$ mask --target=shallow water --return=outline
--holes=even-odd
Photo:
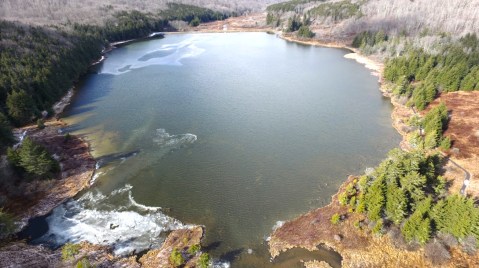
[[[134,241],[133,247],[138,251],[160,242],[139,235],[139,229],[157,236],[184,224],[199,224],[207,226],[205,243],[212,255],[230,262],[233,267],[294,267],[302,259],[310,258],[311,253],[300,251],[290,253],[270,264],[265,241],[277,221],[291,219],[313,208],[329,203],[331,196],[348,175],[361,172],[367,167],[376,165],[387,151],[399,142],[399,136],[391,126],[391,104],[378,93],[378,79],[360,64],[344,58],[345,50],[304,46],[287,42],[263,33],[235,33],[231,34],[187,34],[169,35],[164,39],[136,43],[112,51],[105,62],[98,66],[98,74],[89,75],[83,82],[65,116],[70,126],[66,131],[86,136],[92,145],[93,153],[100,161],[94,186],[86,195],[108,197],[107,206],[98,201],[87,203],[85,195],[59,208],[49,217],[50,231],[44,238],[60,243],[72,237],[79,240],[94,236],[93,230],[104,228],[109,235],[98,239],[115,245],[119,253],[131,250],[125,241]],[[335,254],[321,251],[313,254],[315,258],[325,259],[337,267],[340,261]],[[53,231],[66,229],[71,231],[62,236]],[[116,191],[127,188],[127,194],[118,195]],[[108,232],[111,223],[120,226]],[[125,217],[131,219],[130,224],[124,221]]]

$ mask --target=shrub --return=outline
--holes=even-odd
[[[184,264],[185,260],[180,251],[176,248],[174,248],[170,255],[169,259],[170,263],[171,264],[175,267],[178,267]]]
[[[69,142],[67,141],[71,140],[72,137],[71,137],[70,133],[66,133],[64,136],[64,142]]]
[[[196,17],[189,23],[190,25],[190,26],[194,27],[199,26],[200,22],[201,22],[199,18],[197,17]]]
[[[451,147],[451,141],[449,137],[446,137],[442,139],[439,145],[440,148],[445,151],[450,149]]]
[[[348,196],[346,192],[341,193],[338,197],[338,200],[341,205],[343,205],[343,206],[348,204],[349,200]]]
[[[425,247],[425,254],[426,258],[430,260],[434,266],[439,265],[445,262],[451,258],[451,256],[449,252],[445,247],[444,245],[436,241],[428,243]]]
[[[209,267],[210,259],[210,257],[208,253],[202,253],[200,257],[199,258],[199,267],[201,268],[205,268]]]
[[[71,243],[66,243],[62,248],[61,253],[62,251],[62,260],[64,261],[68,261],[72,259],[74,259],[75,256],[79,254],[79,251],[81,247],[80,245]]]
[[[37,128],[42,129],[46,128],[45,127],[44,120],[42,119],[38,119],[37,122]]]
[[[458,245],[458,241],[453,235],[449,234],[439,233],[437,236],[440,240],[445,246],[450,247],[448,248],[454,247]]]
[[[3,145],[7,145],[13,142],[14,140],[12,133],[12,130],[9,122],[7,118],[4,114],[0,112],[0,150],[2,146]]]
[[[6,238],[7,237],[12,234],[15,230],[15,224],[12,215],[4,211],[3,212],[3,208],[0,208],[0,239]]]
[[[300,37],[307,38],[311,38],[315,36],[315,34],[311,31],[309,27],[305,25],[301,25],[299,29],[297,35]]]
[[[477,249],[477,241],[475,237],[473,236],[469,236],[467,237],[461,241],[461,246],[462,244],[463,251],[470,255],[474,255],[476,253]]]
[[[336,214],[333,214],[330,220],[332,224],[338,224],[340,220],[340,215],[338,213],[334,213]]]
[[[378,234],[380,235],[382,234],[383,224],[383,219],[379,219],[376,223],[372,230],[372,231],[374,234]]]
[[[201,246],[199,244],[195,244],[197,245],[194,245],[188,248],[188,253],[192,255],[194,255],[199,251],[201,250]]]
[[[85,257],[86,258],[82,258],[76,265],[76,268],[89,268],[93,267],[90,263],[88,259]]]

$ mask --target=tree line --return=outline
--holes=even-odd
[[[434,100],[438,93],[443,92],[451,92],[461,90],[468,91],[475,90],[479,90],[479,40],[474,32],[473,34],[468,34],[458,40],[441,48],[439,53],[435,54],[428,53],[421,49],[412,49],[406,52],[405,55],[389,59],[386,64],[384,72],[384,78],[395,85],[394,94],[400,96],[404,96],[410,99],[410,105],[414,105],[418,110],[424,110],[430,102]]]

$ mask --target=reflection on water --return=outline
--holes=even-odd
[[[331,196],[349,174],[362,172],[366,167],[375,165],[400,139],[391,126],[390,103],[379,95],[377,80],[361,64],[342,58],[346,51],[335,49],[299,46],[262,33],[239,33],[233,34],[170,35],[164,39],[132,44],[112,51],[107,60],[98,66],[98,73],[88,76],[67,111],[65,120],[72,125],[67,130],[86,137],[92,144],[93,153],[100,161],[96,182],[90,194],[98,191],[104,195],[131,184],[129,192],[136,202],[145,206],[168,208],[168,212],[161,212],[162,218],[183,224],[200,224],[206,226],[205,242],[211,254],[230,261],[233,267],[294,267],[299,259],[322,258],[337,266],[339,262],[335,254],[291,251],[271,263],[265,241],[277,221],[290,219],[313,208],[329,203]],[[105,209],[105,215],[115,217],[127,201],[114,198],[109,204],[110,210]],[[89,219],[79,211],[74,217],[64,220],[82,225]],[[142,221],[151,230],[160,230],[161,223],[154,220]],[[90,236],[90,234],[78,233],[76,227],[67,236]],[[126,238],[144,243],[145,239],[121,235]],[[79,210],[100,210],[95,205]],[[51,221],[51,236],[57,222]],[[100,238],[109,242],[114,237]],[[104,225],[111,219],[100,220]]]

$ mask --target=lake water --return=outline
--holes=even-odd
[[[231,263],[231,267],[300,267],[299,259],[307,259],[310,253],[298,251],[270,263],[265,241],[278,221],[291,219],[309,210],[326,204],[349,174],[357,174],[378,163],[399,141],[399,136],[391,126],[391,105],[378,91],[378,79],[359,63],[344,58],[345,50],[298,45],[264,33],[233,33],[229,34],[168,34],[165,39],[135,43],[110,52],[106,61],[98,66],[98,73],[86,76],[64,118],[71,126],[64,131],[85,136],[91,143],[94,156],[99,159],[99,167],[92,189],[58,208],[47,219],[51,230],[41,239],[57,242],[86,240],[115,245],[115,251],[120,254],[160,244],[167,231],[190,224],[206,225],[205,245],[214,257]],[[339,261],[334,254],[323,250],[314,255],[338,266]]]

